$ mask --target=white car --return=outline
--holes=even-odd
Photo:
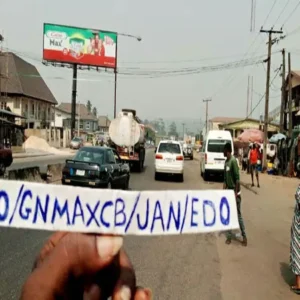
[[[165,174],[169,174],[177,176],[181,183],[184,181],[184,157],[182,148],[180,142],[176,141],[168,140],[162,140],[159,144],[155,151],[155,180],[158,180],[160,175]]]

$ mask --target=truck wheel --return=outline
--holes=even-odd
[[[155,172],[155,176],[153,177],[155,177],[155,181],[158,181],[159,179],[159,173],[157,172]]]
[[[178,181],[180,182],[184,182],[184,174],[180,174],[178,177]]]
[[[208,181],[209,177],[209,175],[207,171],[204,171],[203,176],[204,181]]]
[[[190,160],[193,160],[193,156],[192,157],[191,155]]]

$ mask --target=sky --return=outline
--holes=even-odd
[[[58,67],[46,66],[42,65],[43,23],[60,24],[114,31],[142,37],[142,42],[120,35],[118,42],[118,69],[120,73],[125,72],[132,75],[119,75],[117,89],[117,110],[124,108],[134,108],[141,119],[154,119],[160,117],[166,120],[167,126],[172,120],[177,123],[186,122],[186,127],[197,129],[205,119],[205,106],[203,99],[210,98],[208,114],[209,118],[218,116],[235,117],[246,117],[248,75],[253,76],[253,101],[252,107],[256,107],[252,116],[257,119],[264,111],[264,99],[258,104],[265,92],[266,74],[264,63],[243,67],[240,63],[238,68],[217,67],[218,71],[200,72],[185,75],[157,76],[140,77],[136,74],[142,71],[151,73],[156,70],[181,70],[187,68],[199,68],[220,65],[244,59],[261,61],[267,54],[267,34],[258,32],[262,26],[278,30],[282,27],[286,37],[272,47],[272,78],[283,60],[280,51],[283,47],[291,53],[292,69],[300,69],[300,23],[296,21],[300,11],[299,0],[256,0],[255,32],[250,32],[251,0],[210,1],[196,0],[154,0],[150,1],[138,0],[91,0],[87,1],[55,0],[50,1],[40,0],[0,0],[0,31],[5,37],[4,46],[36,66],[59,103],[71,101],[72,70]],[[114,75],[104,71],[99,72],[93,71],[78,71],[78,101],[85,104],[89,99],[101,115],[113,116]],[[274,80],[270,90],[270,111],[280,105],[280,91],[281,79],[278,75]]]

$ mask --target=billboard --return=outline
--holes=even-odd
[[[113,32],[89,29],[61,25],[49,24],[44,24],[43,37],[43,59],[47,61],[67,63],[109,68],[116,68],[117,42],[117,33]]]

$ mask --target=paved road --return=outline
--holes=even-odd
[[[51,155],[35,157],[21,158],[14,159],[14,160],[13,164],[6,170],[13,170],[25,168],[34,167],[42,167],[42,168],[48,165],[49,164],[57,164],[65,162],[66,159],[71,158],[75,155],[73,154],[69,154],[71,155]]]
[[[125,239],[125,247],[133,261],[138,277],[138,284],[152,288],[155,299],[220,300],[233,300],[298,299],[289,290],[287,283],[291,278],[287,267],[289,248],[289,233],[293,202],[282,201],[282,193],[274,189],[272,195],[269,188],[265,182],[257,196],[247,190],[243,190],[243,199],[246,228],[249,236],[249,247],[243,248],[238,241],[229,246],[224,244],[224,236],[219,234],[174,236],[170,237],[129,237]],[[0,229],[0,299],[17,299],[21,286],[31,268],[34,256],[50,233],[45,232],[7,229]],[[221,188],[221,183],[204,183],[199,174],[199,161],[186,161],[185,168],[185,183],[175,183],[170,181],[154,182],[153,155],[152,151],[148,151],[145,172],[141,174],[132,174],[131,188],[140,190],[181,189],[208,189]]]

